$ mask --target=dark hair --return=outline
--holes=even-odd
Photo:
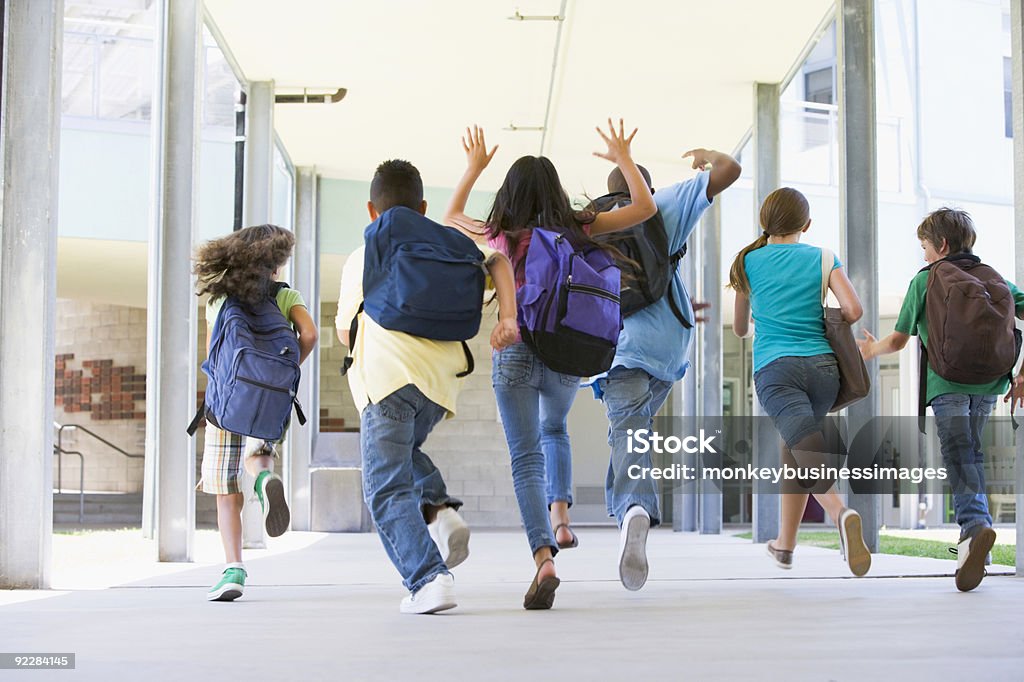
[[[917,229],[917,239],[930,241],[937,251],[941,248],[944,239],[949,247],[949,255],[960,253],[971,253],[976,240],[976,234],[971,216],[963,210],[944,207],[932,212],[926,216]]]
[[[524,264],[515,262],[518,244],[533,228],[538,227],[561,230],[576,248],[586,245],[596,246],[621,257],[618,250],[595,241],[583,231],[583,226],[593,222],[595,214],[592,210],[578,211],[573,208],[567,194],[561,184],[556,169],[547,157],[523,156],[511,166],[495,196],[494,203],[486,221],[487,236],[491,238],[503,235],[507,241],[510,259],[517,270]]]
[[[774,191],[766,197],[760,208],[759,217],[762,234],[753,242],[740,251],[735,258],[730,270],[729,287],[741,293],[750,294],[750,287],[745,268],[745,257],[749,253],[768,244],[768,236],[782,236],[800,232],[807,224],[810,219],[809,205],[804,195],[794,188],[784,187]]]
[[[620,168],[617,165],[609,174],[607,180],[607,188],[609,193],[629,193],[628,185]],[[637,166],[647,185],[653,191],[653,185],[650,173],[645,167],[638,165]]]
[[[273,225],[265,224],[242,229],[224,237],[206,242],[196,249],[193,272],[197,277],[197,296],[207,294],[213,299],[229,296],[233,296],[252,306],[271,295],[274,284],[273,276],[275,271],[287,262],[294,246],[294,236],[289,230]]]
[[[376,211],[382,213],[395,206],[404,206],[413,210],[419,210],[423,200],[423,184],[419,171],[410,162],[398,159],[384,161],[377,168],[371,182],[370,189],[370,199]]]

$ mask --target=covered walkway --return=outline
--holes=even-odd
[[[231,604],[205,602],[205,591],[220,568],[216,536],[199,533],[196,566],[136,564],[141,572],[131,575],[133,562],[81,558],[74,570],[61,570],[61,549],[56,549],[54,585],[97,585],[88,565],[103,567],[103,576],[130,579],[109,588],[0,593],[0,641],[6,651],[55,651],[77,653],[76,679],[122,679],[145,670],[147,677],[198,680],[229,676],[279,680],[400,679],[788,679],[793,680],[944,679],[954,671],[969,671],[971,679],[1018,680],[1024,661],[1024,583],[1009,576],[1013,568],[996,566],[978,591],[962,594],[954,590],[951,561],[876,555],[869,578],[852,579],[834,551],[801,546],[792,572],[777,570],[759,546],[731,537],[654,531],[650,540],[651,579],[640,593],[623,590],[616,575],[617,532],[584,528],[580,547],[559,556],[562,584],[551,612],[525,612],[520,603],[532,570],[521,531],[474,533],[470,560],[455,570],[459,607],[443,616],[415,618],[397,612],[403,590],[375,535],[292,533],[247,557],[251,580],[243,599]],[[128,552],[135,540],[116,544]]]

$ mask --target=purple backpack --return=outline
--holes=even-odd
[[[525,281],[517,293],[518,321],[522,337],[547,367],[555,371],[575,376],[591,376],[605,372],[611,367],[622,322],[619,294],[620,288],[620,271],[610,254],[597,247],[587,246],[577,250],[566,235],[549,229],[535,228],[532,233],[525,261]]]

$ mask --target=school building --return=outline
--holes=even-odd
[[[780,185],[794,185],[810,198],[814,223],[806,239],[839,253],[866,306],[862,326],[879,336],[891,330],[908,281],[922,264],[914,229],[925,212],[949,204],[968,209],[979,227],[977,254],[1011,279],[1024,282],[1024,160],[1020,0],[792,0],[783,4],[742,2],[743,21],[732,21],[718,3],[648,3],[608,26],[616,3],[535,1],[509,5],[464,0],[432,3],[239,2],[228,0],[10,0],[4,4],[2,309],[0,358],[4,394],[0,409],[0,586],[46,586],[51,523],[121,522],[102,513],[118,507],[158,540],[162,560],[188,561],[193,527],[213,522],[210,500],[195,497],[196,456],[203,444],[183,431],[202,397],[205,323],[189,271],[193,245],[245,225],[270,222],[295,230],[298,248],[285,280],[304,294],[321,329],[320,348],[306,365],[300,397],[311,420],[291,430],[282,462],[297,531],[322,528],[336,507],[359,510],[358,488],[336,470],[358,465],[358,417],[339,369],[346,353],[333,334],[339,278],[346,256],[362,242],[370,177],[379,161],[410,159],[424,174],[430,216],[438,218],[464,166],[458,139],[466,124],[483,124],[500,154],[481,180],[466,212],[483,217],[508,164],[523,153],[551,156],[571,195],[603,194],[607,164],[593,157],[594,126],[611,113],[640,128],[633,154],[661,187],[693,175],[681,152],[699,146],[732,151],[744,166],[743,178],[714,202],[682,262],[693,298],[711,303],[710,319],[696,334],[691,369],[666,406],[666,415],[755,415],[749,344],[731,333],[732,299],[724,288],[733,254],[755,237],[758,200]],[[474,528],[518,528],[509,458],[491,387],[487,334],[471,343],[478,364],[460,396],[459,415],[432,433],[428,448]],[[727,524],[752,524],[755,540],[773,536],[778,499],[760,499],[738,482],[721,492],[666,490],[665,504],[675,530],[716,534]],[[604,408],[584,390],[569,420],[574,447],[575,521],[606,524],[603,487],[608,454]],[[850,409],[851,416],[916,413],[915,355],[912,348],[873,365],[873,396]],[[876,544],[878,525],[914,527],[920,500],[854,499]],[[1001,520],[1020,522],[1009,473],[1000,480]],[[942,500],[928,500],[928,524],[944,523]],[[247,528],[247,543],[261,544],[259,523]],[[692,53],[680,59],[678,41],[692,43]]]

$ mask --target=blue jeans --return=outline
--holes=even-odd
[[[493,358],[492,381],[511,457],[512,474],[516,496],[532,552],[549,545],[555,553],[557,549],[546,506],[555,501],[567,501],[571,506],[571,452],[566,423],[568,413],[578,390],[579,378],[549,370],[525,343],[517,343],[495,353]]]
[[[429,400],[411,383],[396,391],[377,403],[368,405],[361,414],[361,447],[364,498],[387,554],[401,575],[406,588],[413,593],[439,574],[449,572],[429,534],[423,513],[424,505],[449,506],[456,509],[463,503],[448,496],[442,475],[420,448],[435,425],[445,417],[447,410]]]
[[[630,466],[652,467],[651,453],[628,453],[628,430],[651,429],[655,415],[666,399],[673,383],[655,378],[642,369],[617,366],[597,382],[609,419],[608,440],[611,452],[606,481],[606,500],[609,516],[615,517],[620,528],[624,516],[630,507],[638,504],[650,515],[652,527],[660,524],[660,510],[655,479],[647,477],[631,480],[627,473]]]
[[[768,363],[754,374],[755,390],[763,408],[770,417],[788,447],[793,448],[806,437],[822,430],[824,419],[834,402],[840,387],[837,359],[830,353],[806,357],[785,356]]]
[[[991,395],[974,395],[950,393],[937,396],[930,402],[935,415],[942,457],[948,473],[957,522],[961,528],[961,536],[966,536],[970,530],[978,526],[991,526],[992,522],[985,493],[984,456],[981,450],[982,432],[998,397]]]

